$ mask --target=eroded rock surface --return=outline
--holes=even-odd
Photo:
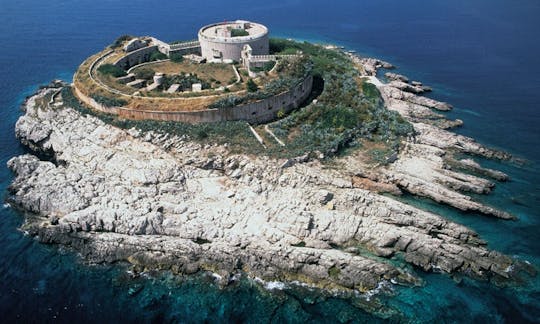
[[[69,245],[89,260],[103,262],[126,260],[142,268],[170,269],[182,273],[210,270],[217,272],[227,281],[237,271],[270,280],[298,280],[322,287],[366,291],[374,288],[382,281],[411,285],[421,284],[415,274],[386,260],[395,256],[426,271],[461,273],[481,278],[513,279],[512,267],[518,261],[487,248],[477,234],[463,226],[359,186],[358,178],[370,173],[358,171],[356,183],[350,171],[326,169],[319,161],[300,160],[283,167],[285,160],[230,154],[225,146],[203,146],[180,137],[115,128],[92,116],[84,116],[70,108],[55,109],[38,105],[36,100],[55,90],[45,89],[25,102],[25,114],[17,122],[16,133],[22,142],[32,148],[53,155],[52,163],[30,155],[15,156],[7,163],[17,176],[10,187],[12,203],[29,213],[23,228],[43,242]],[[512,218],[508,214],[470,200],[463,192],[487,193],[494,184],[488,180],[455,172],[445,167],[445,149],[453,148],[467,152],[506,159],[502,153],[486,149],[473,141],[428,124],[414,123],[419,135],[408,141],[396,161],[369,177],[389,192],[403,190],[447,203],[459,209],[476,211],[503,218]],[[479,169],[479,165],[465,161],[454,161]],[[444,141],[434,140],[433,136],[445,137]]]

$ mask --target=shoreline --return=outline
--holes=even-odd
[[[114,149],[114,143],[122,143],[133,150],[132,145],[139,145],[143,142],[144,150],[150,150],[151,154],[153,155],[157,154],[160,158],[158,159],[166,161],[162,163],[173,163],[174,159],[180,156],[165,150],[163,157],[160,151],[167,146],[172,147],[177,146],[176,149],[179,150],[180,154],[184,154],[188,151],[198,146],[180,139],[168,138],[163,139],[163,137],[157,134],[151,135],[148,141],[144,137],[148,135],[142,135],[136,136],[132,133],[118,130],[106,125],[91,117],[83,117],[72,111],[62,109],[62,110],[54,112],[48,112],[40,113],[40,107],[31,107],[32,101],[32,97],[26,107],[26,117],[23,128],[19,122],[18,124],[18,136],[29,144],[34,145],[37,149],[42,148],[51,149],[57,156],[57,160],[68,162],[67,165],[81,163],[82,161],[81,167],[86,167],[85,161],[80,159],[84,156],[81,156],[70,157],[69,154],[77,154],[82,153],[75,150],[71,150],[69,144],[58,142],[59,137],[63,133],[55,134],[54,127],[49,130],[40,129],[38,125],[39,125],[45,122],[45,124],[50,123],[51,126],[56,124],[61,130],[67,133],[76,131],[68,126],[66,122],[75,122],[79,123],[81,127],[88,129],[93,129],[100,130],[101,134],[97,134],[97,137],[92,138],[98,143],[98,148],[104,149],[104,153],[110,149]],[[180,180],[177,185],[181,187],[188,187],[187,192],[190,192],[190,185],[188,180],[198,173],[201,173],[200,178],[194,177],[196,181],[192,184],[199,188],[203,188],[210,181],[210,185],[217,186],[214,180],[205,180],[207,179],[211,179],[216,176],[211,173],[216,173],[218,174],[222,172],[222,176],[216,177],[224,180],[229,188],[231,185],[233,188],[246,187],[242,189],[236,189],[236,192],[228,199],[234,199],[237,195],[242,196],[249,200],[250,195],[254,193],[260,196],[262,192],[265,195],[269,195],[274,194],[269,189],[259,188],[264,186],[271,187],[271,190],[277,190],[278,187],[274,185],[269,185],[264,183],[266,180],[265,176],[257,172],[255,177],[248,175],[253,179],[245,184],[247,172],[254,172],[253,169],[261,168],[264,164],[268,169],[268,161],[263,159],[262,160],[250,161],[234,155],[231,157],[240,160],[222,161],[220,166],[216,167],[216,162],[215,160],[211,163],[215,165],[210,167],[210,175],[204,170],[203,165],[205,165],[212,159],[206,160],[200,156],[195,155],[194,157],[196,161],[186,164],[182,164],[187,162],[186,157],[180,159],[183,161],[180,165],[190,171],[188,172],[184,171],[184,176],[173,175],[173,178],[165,178],[170,175],[156,174],[142,174],[140,179],[127,179],[133,184],[137,185],[138,181],[142,180],[143,185],[151,177],[157,177],[156,180],[150,180],[149,185],[154,185],[155,184],[158,189],[162,182],[165,184],[175,177],[185,178],[184,180]],[[18,205],[23,206],[24,209],[31,210],[44,214],[45,217],[41,217],[38,219],[39,223],[36,223],[30,226],[32,235],[37,235],[41,241],[53,243],[53,242],[63,244],[70,242],[72,245],[78,241],[77,235],[87,240],[92,241],[91,236],[87,235],[97,234],[101,235],[99,231],[109,231],[111,230],[106,228],[105,219],[101,220],[102,224],[100,229],[97,228],[99,221],[95,219],[88,218],[89,215],[80,214],[75,216],[78,206],[70,206],[75,208],[75,211],[69,212],[61,211],[63,207],[61,205],[55,206],[55,204],[66,202],[61,197],[47,198],[51,201],[52,205],[43,209],[41,205],[35,206],[35,202],[24,201],[30,196],[22,197],[17,202]],[[334,179],[326,178],[310,180],[308,175],[307,180],[300,178],[310,173],[309,170],[316,170],[324,173],[316,161],[306,162],[308,163],[298,163],[289,168],[285,173],[292,177],[284,182],[281,180],[281,176],[275,178],[273,181],[278,181],[277,183],[282,185],[296,187],[301,183],[304,185],[306,184],[313,183],[314,188],[312,192],[301,193],[307,197],[319,194],[316,191],[322,187],[327,187],[329,186],[333,189],[329,192],[334,196],[328,200],[328,195],[324,194],[321,196],[320,201],[325,201],[324,203],[316,202],[308,202],[306,206],[310,209],[312,209],[318,213],[331,214],[337,209],[337,212],[341,212],[342,209],[344,213],[350,212],[354,210],[352,202],[355,200],[348,200],[347,195],[360,195],[359,197],[355,197],[355,199],[359,199],[365,201],[371,201],[369,202],[376,205],[383,204],[395,204],[384,198],[379,198],[376,196],[370,196],[373,194],[363,193],[367,189],[362,187],[349,189],[345,182],[343,182],[342,176]],[[18,173],[18,177],[19,183],[14,185],[14,190],[21,189],[26,177],[31,176],[33,172],[38,175],[42,172],[57,172],[59,168],[62,168],[62,165],[53,166],[44,162],[38,161],[28,156],[24,156],[10,161],[10,167]],[[448,143],[444,148],[436,146],[436,145],[429,149],[427,155],[426,154],[427,161],[435,162],[436,170],[439,170],[438,163],[443,163],[436,158],[441,156],[442,152],[449,147],[453,149],[456,149],[455,143],[459,143],[459,146],[468,145],[468,153],[483,154],[492,157],[497,157],[503,159],[509,158],[508,156],[488,149],[477,143],[468,141],[461,137],[458,136],[451,138],[456,141],[453,145],[452,142]],[[373,185],[373,183],[379,184],[379,185],[383,183],[388,184],[388,179],[393,177],[395,178],[397,174],[399,178],[392,181],[402,190],[408,188],[412,181],[418,185],[418,178],[411,179],[408,173],[407,165],[400,164],[406,169],[392,168],[394,165],[393,163],[385,175],[386,179],[374,179],[372,175],[361,173],[367,170],[354,170],[353,173],[360,175],[361,179],[366,179],[370,181],[369,185]],[[452,237],[442,239],[450,241],[445,244],[451,243],[452,244],[456,244],[461,247],[464,246],[468,248],[470,247],[466,244],[472,244],[468,241],[474,242],[474,249],[471,248],[471,252],[476,249],[483,249],[483,245],[480,239],[478,239],[476,234],[452,223],[438,218],[434,218],[437,227],[442,225],[442,228],[436,231],[443,230],[445,236],[451,235],[445,227],[448,226],[454,230],[457,229],[463,234],[467,235],[467,239],[461,243],[462,237]],[[459,179],[457,174],[447,174],[443,172],[441,174],[446,176],[446,178],[437,178],[440,180],[442,179],[453,186],[462,190],[467,190],[478,191],[482,193],[486,191],[489,192],[490,185],[486,182],[477,179],[469,178],[465,178]],[[445,272],[453,273],[452,272],[463,265],[459,265],[453,269],[456,265],[447,264],[454,256],[453,254],[451,259],[444,259],[444,254],[441,257],[445,260],[441,267],[441,265],[432,266],[428,263],[433,262],[441,262],[437,260],[430,260],[427,263],[421,259],[425,258],[427,254],[418,249],[412,253],[408,262],[414,264],[419,267],[424,269],[426,271],[431,271],[436,268],[441,268]],[[405,251],[399,250],[398,244],[400,239],[394,240],[393,243],[390,237],[388,242],[377,242],[376,246],[369,248],[380,257],[384,258],[390,256],[396,252],[395,248],[402,252],[406,252],[410,246],[411,242],[407,243],[403,242]],[[513,264],[506,256],[495,254],[492,255],[496,257],[496,263],[487,267],[490,269],[484,269],[485,265],[479,265],[480,269],[491,271],[491,275],[506,276],[510,277],[507,272],[503,271]],[[161,262],[162,265],[168,265],[169,260],[161,258],[156,258],[156,256],[151,256],[142,254],[144,255],[139,255],[130,261],[134,264],[140,263],[141,265],[150,264],[156,261]],[[477,205],[475,205],[476,210],[499,217],[506,219],[508,219],[512,217],[503,213],[505,212],[500,213],[497,211]],[[308,248],[325,251],[330,247],[323,245],[324,240],[315,241],[307,243],[302,241]],[[409,189],[411,193],[421,196],[435,189],[431,188],[421,188],[429,183],[422,182],[420,187],[416,187],[416,189]],[[403,279],[407,279],[403,283],[416,284],[416,280],[413,273],[412,277],[407,277],[412,274],[400,273],[398,268],[398,274],[393,271],[395,270],[385,269],[385,271],[393,272],[395,276],[404,276]],[[163,234],[159,232],[158,228],[159,226],[153,223],[156,219],[147,220],[146,221],[146,229],[149,226],[157,232],[145,235],[151,235],[158,234],[160,241]],[[417,210],[404,205],[399,205],[398,209],[404,208],[413,214],[417,213],[431,217],[432,214],[427,212]],[[388,93],[383,93],[383,98],[386,94],[386,100],[396,99],[398,97],[403,97],[403,93],[396,95],[392,88]],[[224,153],[223,148],[218,147],[209,149],[200,147],[198,148],[208,152],[214,150],[222,154]],[[338,273],[338,278],[332,279],[328,283],[331,288],[334,280],[340,283],[337,285],[343,284],[343,279],[339,278],[343,273]],[[398,160],[405,161],[410,160],[414,155],[407,156],[406,154],[400,153]],[[183,240],[181,244],[185,244],[191,247],[192,243],[187,242],[190,240],[200,240],[198,236],[192,236],[189,240]],[[317,223],[321,220],[315,215],[313,215],[307,219],[310,219],[307,225],[309,229],[309,223],[313,222]],[[108,251],[106,247],[104,247],[104,256],[97,255],[98,258],[103,257],[106,261],[108,257],[108,253],[117,253],[119,252]],[[206,200],[211,199],[216,199],[215,193],[210,192],[202,194],[207,195]],[[109,239],[115,240],[115,236],[108,235],[110,236],[105,236],[106,240],[102,243],[96,242],[97,246],[98,247]],[[417,146],[414,142],[409,145],[411,145],[410,152],[415,154]],[[176,208],[184,209],[184,207],[169,206],[165,208],[165,213],[167,208],[171,209],[175,213],[177,212]],[[232,272],[227,273],[227,272],[218,275],[228,279],[232,274]],[[70,214],[74,215],[70,221],[63,222],[65,216]],[[287,238],[288,244],[300,244],[301,242],[296,241]],[[420,109],[420,110],[424,115],[424,117],[431,118],[432,116],[424,110]],[[270,169],[277,174],[285,172],[273,168]],[[324,276],[318,274],[319,282],[324,282]],[[173,244],[175,243],[162,240],[160,244]],[[197,191],[192,191],[189,196],[192,200],[196,197],[192,195]],[[194,243],[202,246],[208,244],[215,245],[211,242],[209,243]],[[472,185],[469,184],[465,185],[465,181],[472,181],[476,182]],[[397,211],[392,209],[394,207],[389,207],[390,213],[397,213]],[[106,135],[109,138],[111,132],[114,135],[110,138],[106,139],[101,137]],[[491,268],[499,262],[501,270],[497,270],[497,266]],[[370,282],[367,286],[373,288],[377,286]],[[421,126],[432,132],[434,130],[426,126]],[[32,195],[43,195],[38,192],[31,192]],[[190,272],[189,265],[181,272],[185,271]],[[299,252],[303,247],[292,248],[291,251],[298,249]],[[55,118],[64,119],[59,121],[55,121],[50,118]],[[328,275],[330,275],[331,266],[327,266],[328,271]],[[397,215],[402,218],[407,216],[398,213]],[[346,268],[339,270],[342,271],[353,271]],[[171,172],[178,172],[174,171],[176,167],[172,166]],[[84,176],[76,181],[78,182],[85,179]],[[219,190],[229,196],[228,191],[223,191]],[[457,205],[456,208],[463,208],[463,205]],[[414,221],[410,216],[407,222]],[[112,158],[118,153],[114,153],[108,159]],[[327,204],[332,202],[333,209]],[[164,227],[163,222],[163,217],[162,215],[161,226]],[[76,235],[71,238],[75,240],[71,241],[68,237],[72,236]],[[241,239],[237,244],[244,244]],[[348,262],[355,262],[352,257]],[[371,234],[373,237],[369,240],[374,240],[375,235]],[[291,253],[288,249],[284,249],[287,253]],[[123,237],[121,240],[132,239]],[[429,142],[429,138],[424,138],[424,140]],[[80,217],[83,217],[84,220],[81,224],[81,220]],[[461,199],[461,196],[453,196],[457,198]],[[301,198],[297,201],[305,200],[305,198]],[[295,218],[298,222],[298,217],[290,216]],[[159,216],[156,216],[158,223],[159,221]],[[357,284],[364,285],[360,282],[353,285],[353,286]],[[330,176],[335,176],[335,174],[330,173]],[[232,265],[233,270],[237,265]],[[432,196],[431,198],[436,200],[436,197]],[[278,221],[278,227],[282,226]],[[485,253],[491,254],[494,252],[486,252]],[[383,216],[392,218],[394,216]],[[418,226],[422,224],[416,224],[413,226]],[[209,240],[206,238],[202,238],[202,240]],[[360,190],[361,194],[355,191]],[[55,202],[54,199],[61,199]],[[379,87],[383,87],[385,85],[379,85]],[[58,172],[63,172],[66,170],[61,170]],[[59,214],[55,216],[50,216],[54,214]],[[192,246],[196,250],[196,245]],[[132,251],[127,251],[129,255]],[[245,193],[241,190],[244,190],[247,189]],[[40,168],[45,168],[44,170],[40,170]],[[166,177],[161,180],[160,177]],[[259,181],[253,181],[254,178]],[[171,190],[169,187],[165,190]],[[43,198],[49,195],[41,196]],[[392,221],[394,222],[398,219],[394,219]],[[289,234],[287,229],[285,233]],[[137,255],[137,252],[131,255]],[[325,252],[320,255],[326,255]],[[524,269],[528,268],[522,265]],[[142,153],[135,150],[134,152]],[[299,230],[307,230],[305,229],[296,229]],[[232,165],[236,163],[236,167]],[[30,170],[35,167],[37,169]],[[242,170],[239,172],[235,171],[237,170]],[[366,217],[365,213],[362,217]],[[287,224],[286,220],[283,224]],[[339,223],[335,225],[339,227]],[[306,237],[310,237],[309,233]],[[285,273],[284,277],[288,277]],[[106,163],[110,160],[105,160]],[[435,170],[432,167],[431,171]],[[440,170],[445,170],[441,167]],[[403,177],[400,180],[399,176]],[[142,137],[144,140],[140,141]],[[299,172],[298,175],[294,173]],[[121,251],[120,255],[124,253]],[[227,263],[231,261],[228,259]],[[480,275],[482,271],[477,274]],[[402,173],[405,169],[406,172]],[[140,159],[143,156],[139,156]],[[247,171],[248,168],[251,171]],[[43,190],[43,188],[37,190]],[[302,205],[301,201],[299,205]],[[264,207],[268,209],[268,206]],[[339,221],[345,221],[344,219]],[[44,221],[46,223],[40,223]],[[455,229],[454,226],[458,226]],[[304,233],[299,235],[305,235]],[[252,242],[248,244],[254,244]],[[159,252],[163,254],[163,251]],[[331,253],[337,253],[336,251]],[[497,260],[498,257],[501,260]],[[253,272],[257,274],[257,271]],[[96,210],[93,211],[95,214]],[[291,226],[290,224],[286,226]],[[293,195],[299,194],[297,193]],[[64,213],[64,215],[60,214]],[[509,261],[510,265],[508,265]]]

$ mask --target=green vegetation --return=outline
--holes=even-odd
[[[258,87],[256,83],[250,78],[247,82],[246,85],[248,93],[249,92],[256,92],[258,89]]]
[[[333,279],[338,279],[339,276],[341,272],[341,270],[334,265],[330,268],[328,270],[328,275]]]
[[[98,103],[104,105],[102,106],[111,107],[116,107],[125,106],[127,103],[127,101],[122,99],[114,98],[107,97],[99,95],[92,95],[92,98]]]
[[[148,80],[152,79],[155,73],[152,69],[144,67],[145,68],[136,69],[135,72],[134,72],[137,79],[143,79]]]
[[[311,61],[306,57],[299,57],[299,58],[288,60],[282,60],[277,68],[280,78],[271,80],[261,88],[255,91],[249,91],[249,87],[247,94],[242,96],[232,95],[219,99],[210,105],[210,108],[230,108],[239,105],[271,97],[288,90],[299,84],[305,77],[309,75],[312,67]]]
[[[246,30],[238,28],[235,28],[231,29],[231,37],[237,37],[248,36],[249,34]]]
[[[261,67],[255,67],[251,68],[251,71],[256,73],[263,72],[267,72],[273,69],[276,63],[275,61],[268,61],[270,62],[265,62],[263,66]]]
[[[154,61],[163,60],[168,58],[167,55],[164,54],[158,51],[154,51],[150,56],[149,61]]]
[[[206,81],[201,79],[195,74],[188,74],[182,73],[179,75],[165,75],[163,82],[161,86],[162,89],[167,89],[173,84],[180,84],[179,91],[191,91],[193,84],[197,83],[201,83],[203,89],[208,89],[211,87],[210,83]]]
[[[118,37],[110,47],[114,49],[120,47],[126,41],[133,39],[133,36],[129,35],[123,35],[119,37]]]
[[[316,102],[293,112],[288,116],[271,125],[275,134],[282,139],[287,139],[286,143],[287,155],[295,156],[316,151],[321,152],[328,156],[339,154],[349,147],[359,146],[363,140],[386,143],[385,153],[391,154],[398,149],[401,137],[413,133],[413,127],[396,112],[390,111],[384,107],[380,94],[374,85],[363,82],[358,71],[348,57],[341,52],[325,49],[319,46],[307,43],[301,43],[279,39],[272,39],[270,43],[271,52],[278,53],[300,51],[309,55],[313,63],[312,72],[316,79],[321,77],[324,81],[324,89]],[[281,70],[279,65],[276,70]],[[378,160],[383,160],[378,156]]]
[[[126,75],[126,72],[122,69],[112,64],[104,64],[100,66],[99,66],[97,70],[101,73],[105,75],[110,75],[116,78],[117,77],[121,77]]]
[[[168,57],[174,62],[179,63],[183,62],[184,58],[181,54],[177,53],[173,53]]]

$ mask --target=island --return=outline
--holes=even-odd
[[[26,99],[15,130],[19,140],[34,152],[12,158],[7,165],[17,175],[10,187],[9,203],[23,212],[25,221],[20,228],[43,243],[66,246],[79,253],[85,261],[101,263],[130,262],[134,274],[156,269],[184,275],[202,272],[210,272],[221,286],[234,285],[240,275],[262,282],[282,281],[329,291],[371,296],[383,286],[424,284],[416,272],[437,272],[457,278],[466,276],[504,286],[521,282],[526,274],[535,275],[534,266],[488,248],[476,232],[442,216],[417,208],[399,197],[405,194],[421,197],[469,213],[470,217],[490,217],[517,222],[515,216],[479,202],[474,196],[488,194],[498,182],[508,180],[506,173],[482,167],[474,157],[512,161],[512,155],[480,145],[477,141],[450,131],[463,121],[447,119],[444,114],[452,106],[421,95],[433,89],[391,71],[395,66],[377,59],[360,57],[337,46],[268,38],[268,28],[245,20],[209,25],[200,29],[197,41],[166,43],[151,37],[123,37],[81,64],[71,84],[56,80]],[[396,316],[393,310],[378,305],[376,298],[366,298],[360,306],[385,318]]]

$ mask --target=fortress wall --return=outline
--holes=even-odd
[[[99,111],[118,115],[124,118],[141,120],[148,119],[167,121],[175,121],[195,124],[196,123],[241,120],[257,123],[269,122],[277,117],[278,111],[282,110],[287,113],[296,108],[309,97],[312,89],[313,77],[309,76],[305,80],[290,91],[285,92],[276,96],[248,104],[230,108],[199,110],[201,111],[152,111],[138,110],[122,107],[105,107],[84,94],[74,87],[76,96],[87,105]]]
[[[152,53],[158,51],[158,45],[153,45],[155,46],[150,46],[139,49],[129,53],[124,56],[113,64],[127,71],[130,67],[149,61],[150,57]]]
[[[290,91],[285,92],[276,96],[272,97],[252,103],[231,108],[225,108],[224,117],[228,120],[245,120],[252,122],[261,123],[271,121],[277,117],[278,111],[283,110],[283,112],[287,113],[296,108],[308,98],[311,92],[313,80],[312,76],[310,76]]]
[[[171,48],[168,54],[175,54],[186,55],[190,54],[201,55],[201,49],[200,45],[195,45],[190,47],[186,47],[175,49]]]

